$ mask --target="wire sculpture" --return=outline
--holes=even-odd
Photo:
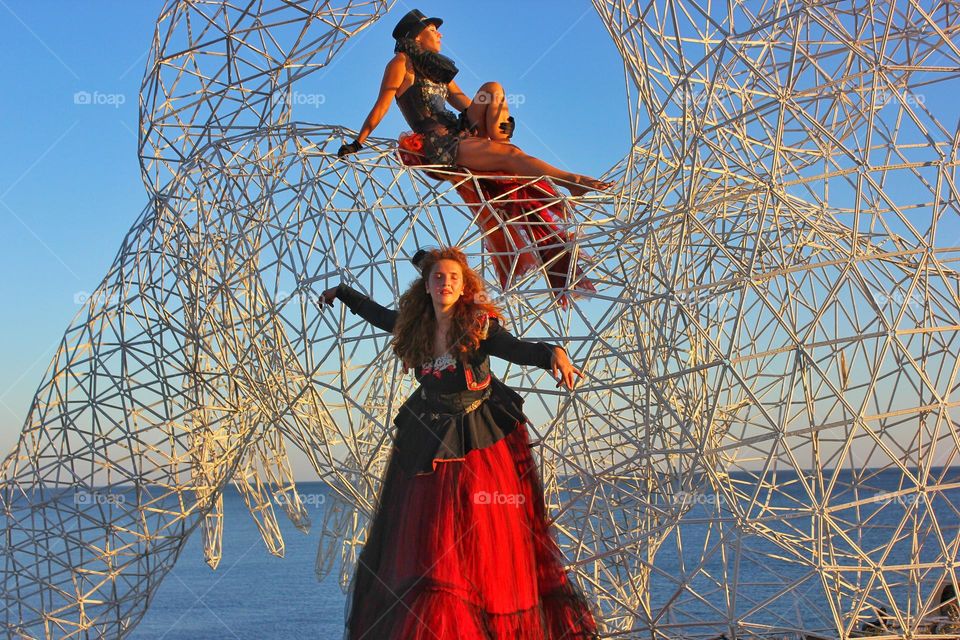
[[[339,557],[341,587],[352,574],[390,443],[390,420],[412,387],[389,352],[388,338],[349,314],[320,314],[315,297],[342,278],[388,305],[403,285],[405,259],[420,245],[457,244],[466,248],[504,299],[517,335],[572,336],[566,346],[589,378],[573,395],[537,389],[543,372],[508,369],[503,377],[542,409],[537,454],[561,546],[581,585],[603,610],[605,634],[618,637],[931,637],[954,630],[958,525],[957,425],[960,312],[958,251],[942,233],[957,222],[957,133],[916,97],[954,81],[960,69],[960,22],[954,2],[727,2],[594,0],[594,7],[624,59],[632,140],[606,178],[618,181],[617,192],[570,199],[572,239],[563,249],[591,257],[584,272],[596,288],[562,309],[540,273],[515,270],[502,287],[476,217],[496,211],[463,204],[455,185],[477,180],[467,171],[441,183],[399,162],[395,140],[376,139],[348,162],[334,153],[352,131],[291,121],[291,91],[306,75],[329,64],[347,40],[388,13],[393,1],[258,0],[246,5],[168,0],[161,10],[141,92],[140,159],[148,200],[100,285],[69,326],[32,403],[17,446],[2,464],[4,630],[16,638],[125,637],[135,626],[190,535],[199,530],[210,567],[221,560],[223,487],[235,483],[272,554],[283,555],[277,507],[303,532],[311,526],[293,479],[286,447],[302,449],[331,494],[321,526],[316,573],[328,576]]]

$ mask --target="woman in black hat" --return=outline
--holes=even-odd
[[[345,639],[410,640],[580,640],[597,638],[596,618],[583,594],[565,573],[563,559],[546,517],[542,485],[531,455],[522,398],[490,373],[490,355],[551,371],[560,384],[572,389],[581,373],[573,366],[562,346],[519,340],[502,327],[500,310],[488,298],[482,280],[469,266],[461,249],[451,247],[417,252],[413,260],[421,274],[400,298],[398,310],[388,309],[343,284],[322,293],[324,306],[338,299],[354,313],[393,336],[392,348],[407,369],[412,369],[420,385],[395,416],[396,433],[375,506],[375,512],[349,588]]]
[[[423,153],[428,163],[451,166],[458,165],[477,171],[499,171],[518,176],[548,176],[564,183],[573,196],[589,191],[611,187],[611,183],[562,170],[525,153],[509,142],[516,122],[509,113],[502,87],[493,81],[482,85],[473,100],[469,99],[453,80],[458,70],[450,58],[439,54],[442,36],[437,28],[443,21],[439,18],[428,18],[418,10],[411,10],[399,21],[392,34],[396,41],[395,55],[386,66],[378,98],[355,140],[342,146],[338,153],[340,157],[357,151],[389,110],[390,101],[395,98],[407,122],[416,133],[423,135]],[[445,108],[446,101],[460,111],[459,117]]]

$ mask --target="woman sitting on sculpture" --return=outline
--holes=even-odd
[[[390,100],[395,98],[408,124],[415,132],[423,135],[423,156],[429,164],[452,166],[458,165],[473,170],[520,176],[548,176],[562,183],[575,197],[593,190],[608,189],[612,183],[565,171],[527,154],[509,142],[515,127],[515,119],[509,114],[503,89],[497,82],[488,82],[481,86],[474,99],[470,101],[453,80],[459,70],[450,58],[440,54],[441,35],[437,28],[443,23],[440,18],[428,18],[418,10],[411,10],[399,21],[392,34],[396,41],[395,55],[386,66],[378,98],[354,141],[343,145],[338,152],[339,157],[358,151],[389,110]],[[446,101],[458,110],[459,116],[446,109]]]

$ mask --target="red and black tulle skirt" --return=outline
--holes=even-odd
[[[494,444],[468,452],[462,460],[443,461],[431,474],[409,475],[401,469],[395,454],[388,462],[375,514],[348,593],[345,640],[579,640],[598,637],[595,611],[564,570],[562,553],[554,540],[545,512],[543,490],[531,453],[526,426],[522,424]]]

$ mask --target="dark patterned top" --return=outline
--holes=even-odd
[[[396,97],[396,101],[406,121],[413,130],[418,133],[425,133],[444,128],[454,131],[457,127],[457,116],[445,107],[448,94],[448,86],[434,82],[421,75],[415,75],[413,84],[400,95]]]
[[[413,84],[395,99],[405,119],[413,131],[423,135],[423,152],[425,163],[454,167],[457,163],[460,138],[471,135],[468,131],[458,131],[458,117],[445,107],[448,94],[448,86],[434,82],[420,75],[416,75]]]
[[[522,410],[523,398],[490,373],[489,357],[494,356],[522,365],[531,365],[550,370],[555,346],[549,343],[520,340],[503,327],[496,318],[485,317],[486,337],[481,342],[478,351],[462,361],[445,355],[417,367],[415,372],[420,385],[400,408],[394,422],[397,428],[395,444],[401,467],[411,474],[433,473],[438,461],[463,459],[469,451],[490,446],[514,430],[517,425],[528,420]],[[392,332],[398,312],[384,307],[342,283],[337,289],[337,296],[351,311],[384,331]]]

